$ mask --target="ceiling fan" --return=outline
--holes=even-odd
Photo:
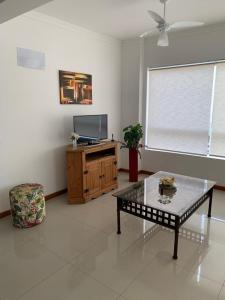
[[[172,30],[175,29],[181,29],[195,27],[204,25],[204,23],[203,22],[189,21],[191,22],[186,21],[176,22],[172,24],[167,23],[166,18],[166,2],[169,0],[159,0],[164,6],[164,15],[162,18],[160,15],[153,11],[149,10],[148,12],[150,16],[157,24],[156,28],[159,32],[159,36],[157,44],[159,46],[169,46],[169,41],[167,32]],[[156,31],[153,29],[140,35],[141,39],[152,34]]]

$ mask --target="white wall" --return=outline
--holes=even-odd
[[[122,105],[122,121],[121,123],[123,128],[139,120],[139,112],[138,108],[139,102],[139,80],[140,58],[140,53],[139,40],[135,39],[131,39],[123,41],[122,52],[122,100],[123,98]],[[128,164],[128,150],[124,148],[121,152],[121,160],[123,163],[122,167],[127,168]]]
[[[65,150],[69,134],[73,130],[72,119],[73,114],[94,114],[107,113],[109,118],[109,138],[113,132],[116,138],[120,137],[121,103],[121,42],[106,36],[91,32],[86,30],[37,13],[29,13],[28,15],[19,17],[0,25],[1,54],[0,61],[1,94],[0,99],[0,212],[9,208],[8,191],[12,186],[26,182],[38,182],[44,185],[46,195],[66,188],[65,155]],[[59,105],[58,69],[88,73],[93,75],[93,105]],[[18,67],[16,63],[16,46],[46,52],[46,70],[35,70]]]
[[[165,48],[156,46],[156,37],[149,38],[145,39],[144,48],[143,86],[146,92],[146,76],[148,67],[155,67],[208,61],[212,60],[225,59],[225,30],[225,24],[210,26],[182,32],[170,33],[170,46]],[[166,153],[146,150],[148,151],[143,151],[143,156],[141,168],[147,170],[155,172],[161,170],[170,171],[197,177],[210,178],[216,180],[218,184],[225,186],[225,160],[189,156],[187,155]],[[133,53],[139,49],[138,43],[138,39],[123,41],[123,57],[134,57]],[[138,111],[139,104],[136,101],[136,95],[131,96],[129,99],[123,95],[123,101],[124,105],[123,114],[127,111],[126,107],[128,99],[132,106],[133,111]],[[128,74],[125,84],[129,82],[129,87],[126,86],[126,89],[136,84],[132,74]],[[132,112],[125,118],[130,120],[130,123],[138,121],[138,117]],[[143,104],[142,111],[144,117],[145,115],[145,93],[143,93]],[[138,55],[133,63],[136,67],[138,57]],[[123,167],[127,167],[126,161],[123,161]],[[135,71],[138,72],[137,66]]]

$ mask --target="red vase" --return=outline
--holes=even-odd
[[[129,151],[129,181],[132,182],[137,182],[138,180],[138,151],[134,148],[130,148]]]

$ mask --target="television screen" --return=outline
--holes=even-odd
[[[98,140],[107,139],[108,137],[108,126],[107,117],[106,113],[101,115],[91,115],[75,116],[73,117],[74,127],[74,131],[79,134],[81,138],[92,139]]]

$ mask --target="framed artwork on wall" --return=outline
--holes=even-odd
[[[87,105],[92,104],[92,75],[88,74],[74,72],[66,71],[59,70],[59,79],[60,99],[60,103],[63,104],[83,104]]]

